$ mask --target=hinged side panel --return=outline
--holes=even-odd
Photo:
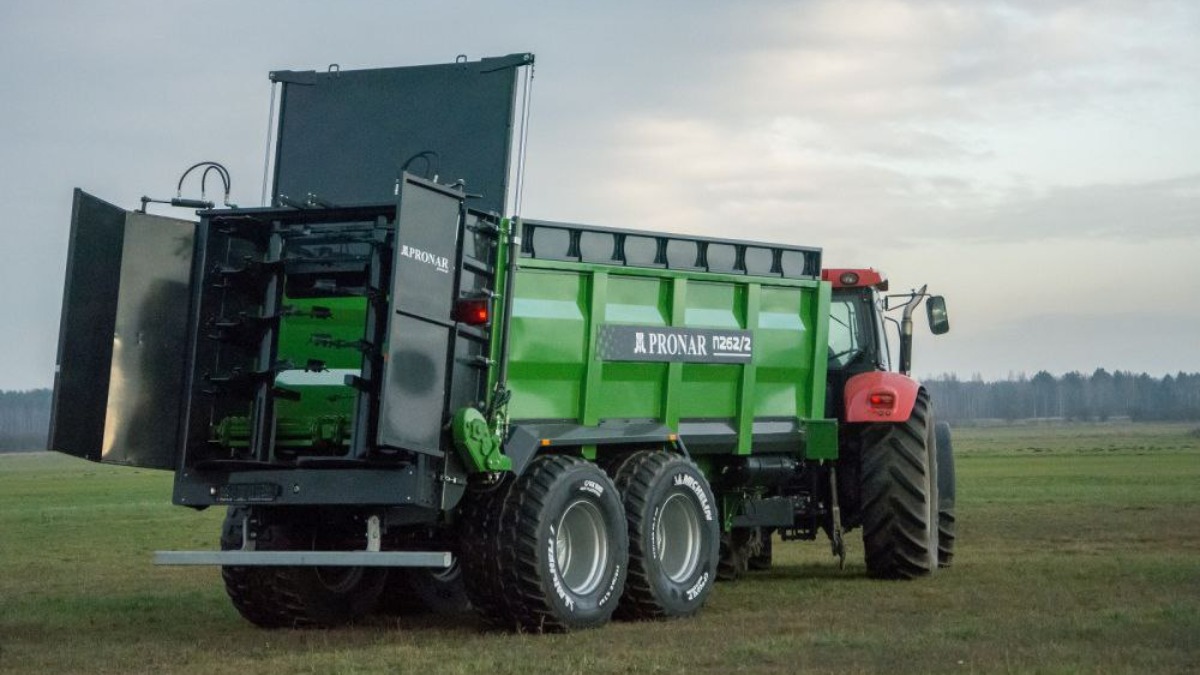
[[[126,218],[106,412],[102,458],[103,462],[173,470],[177,462],[179,421],[183,407],[185,362],[188,338],[188,314],[195,222],[130,212]]]
[[[126,211],[76,190],[59,345],[51,429],[51,449],[96,461],[166,469],[175,468],[187,334],[187,320],[194,226],[192,222]]]
[[[76,188],[74,196],[56,365],[49,445],[50,449],[96,461],[101,459],[109,377],[126,212]]]

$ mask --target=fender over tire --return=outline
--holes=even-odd
[[[932,408],[927,393],[922,389],[917,398],[911,416],[905,422],[873,424],[863,430],[861,466],[862,526],[868,573],[877,578],[909,579],[931,574],[938,565],[938,484]]]

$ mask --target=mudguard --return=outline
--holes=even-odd
[[[898,373],[877,371],[858,374],[850,378],[844,388],[845,422],[904,422],[911,415],[920,386],[914,379]],[[880,397],[883,401],[872,404],[872,397]]]

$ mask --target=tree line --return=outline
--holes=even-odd
[[[28,391],[0,391],[0,451],[15,451],[44,449],[47,447],[51,405],[51,389],[37,389]]]
[[[1110,372],[1098,367],[1091,375],[1073,371],[1057,376],[1043,370],[1031,377],[1021,374],[997,381],[984,381],[978,374],[966,381],[949,374],[923,380],[934,398],[938,418],[949,421],[969,421],[983,419],[1013,420],[1036,418],[1053,418],[1082,421],[1127,417],[1135,421],[1200,420],[1200,373],[1180,373],[1159,378],[1123,371]],[[37,389],[28,391],[0,391],[0,452],[45,449],[47,445],[51,403],[51,389]]]
[[[1089,375],[1074,371],[1057,376],[1043,370],[1030,377],[1022,373],[999,381],[986,382],[978,375],[965,381],[952,374],[924,380],[935,402],[937,415],[944,420],[967,421],[981,419],[1014,420],[1036,418],[1054,418],[1083,421],[1125,417],[1137,421],[1200,420],[1200,373],[1179,373],[1156,378],[1144,373],[1139,374],[1123,371],[1111,372],[1098,368]]]

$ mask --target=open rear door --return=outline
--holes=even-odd
[[[126,211],[76,189],[75,194],[61,319],[51,423],[50,449],[95,461],[165,469],[175,468],[187,346],[191,272],[195,222]]]
[[[400,189],[391,297],[392,307],[388,327],[388,353],[380,393],[380,416],[377,441],[380,446],[440,455],[442,428],[446,421],[446,396],[455,326],[452,314],[455,298],[463,194],[406,175]]]

